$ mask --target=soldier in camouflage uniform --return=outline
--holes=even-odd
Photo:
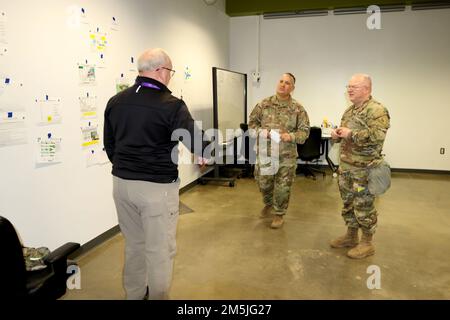
[[[256,105],[250,116],[249,128],[254,130],[258,137],[257,144],[257,160],[255,166],[255,178],[262,194],[265,206],[261,212],[261,217],[265,217],[272,213],[276,213],[270,227],[277,229],[283,225],[283,215],[287,212],[291,186],[295,176],[297,164],[297,144],[303,144],[309,135],[309,119],[304,107],[290,96],[295,87],[295,77],[289,73],[283,75],[278,83],[276,95],[266,98]]]
[[[360,259],[375,254],[375,248],[371,242],[377,226],[377,212],[374,206],[375,196],[368,190],[368,177],[370,168],[377,167],[383,160],[381,154],[387,131],[390,126],[390,117],[388,111],[383,105],[372,98],[371,93],[371,80],[368,75],[356,74],[351,79],[347,87],[349,97],[353,104],[345,112],[342,118],[340,127],[332,131],[331,135],[334,141],[341,141],[340,153],[339,187],[343,204],[342,216],[348,228],[346,235],[331,241],[330,245],[334,248],[348,247],[352,248],[347,254],[350,258]],[[358,233],[359,228],[363,229],[361,242],[359,242]]]

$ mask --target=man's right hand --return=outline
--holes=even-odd
[[[207,159],[202,157],[198,157],[197,162],[198,160],[198,165],[201,171],[202,170],[206,167],[207,163],[208,165],[208,161]]]
[[[339,139],[340,137],[339,138],[339,134],[338,130],[340,129],[335,129],[331,130],[331,138],[335,140]]]

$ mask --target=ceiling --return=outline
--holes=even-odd
[[[281,1],[267,0],[226,0],[226,12],[230,17],[241,16],[258,15],[266,13],[287,12],[296,12],[301,11],[326,9],[331,10],[341,8],[367,7],[371,5],[375,4],[381,7],[393,5],[437,4],[450,5],[450,1],[422,0],[349,0],[285,0]]]

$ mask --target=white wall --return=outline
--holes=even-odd
[[[111,164],[86,168],[86,160],[81,146],[80,115],[78,97],[87,90],[96,93],[101,135],[103,130],[103,112],[107,101],[115,92],[115,81],[122,72],[133,81],[136,74],[130,71],[130,56],[136,57],[145,49],[151,47],[162,47],[170,54],[177,73],[169,87],[178,98],[183,91],[183,97],[195,119],[205,121],[204,128],[212,125],[212,66],[227,68],[229,53],[229,18],[224,12],[224,1],[219,1],[213,6],[206,5],[203,0],[95,0],[91,1],[47,0],[36,2],[25,0],[10,1],[0,0],[0,12],[6,12],[6,34],[9,52],[6,56],[0,56],[0,76],[7,76],[24,84],[17,94],[10,89],[0,92],[0,104],[9,101],[25,106],[27,114],[26,126],[28,133],[27,144],[0,148],[0,214],[10,219],[18,230],[25,244],[29,246],[48,246],[51,250],[67,241],[75,241],[84,244],[117,224],[117,220],[112,195]],[[46,96],[61,98],[63,124],[51,126],[52,132],[62,137],[62,164],[36,165],[35,139],[49,128],[37,128],[34,114],[36,107],[34,99]],[[88,59],[91,63],[98,56],[90,50],[88,29],[98,27],[107,33],[109,43],[105,57],[105,69],[97,69],[97,86],[86,88],[79,85],[77,63]],[[75,25],[68,23],[73,17],[68,8],[74,5],[85,8],[90,25]],[[195,166],[183,165],[180,171],[183,186],[195,180],[200,174]],[[118,18],[120,30],[116,31],[109,30],[113,15]],[[182,78],[185,66],[190,68],[193,77],[188,82]]]
[[[384,150],[387,159],[394,168],[450,170],[450,140],[448,132],[450,115],[450,10],[408,11],[403,12],[383,13],[381,17],[381,30],[369,30],[366,26],[367,15],[363,14],[270,20],[261,19],[260,56],[261,84],[249,84],[249,113],[257,102],[275,92],[275,86],[281,73],[291,72],[297,76],[297,85],[294,95],[306,108],[312,125],[320,125],[324,117],[338,125],[343,112],[349,103],[345,95],[345,86],[353,73],[362,72],[370,74],[373,79],[373,96],[389,109],[391,116],[391,128],[388,133]],[[230,68],[249,74],[255,70],[257,58],[257,23],[259,16],[230,18]],[[440,147],[446,147],[446,155],[439,155]]]

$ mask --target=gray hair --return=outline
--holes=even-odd
[[[371,77],[367,74],[361,73],[357,73],[359,74],[356,74],[352,77],[356,77],[361,80],[364,84],[365,85],[370,89],[372,88],[372,81]]]
[[[140,72],[153,71],[166,64],[170,60],[168,55],[164,50],[160,48],[150,49],[146,51],[139,57],[137,65],[138,67],[138,71]]]

